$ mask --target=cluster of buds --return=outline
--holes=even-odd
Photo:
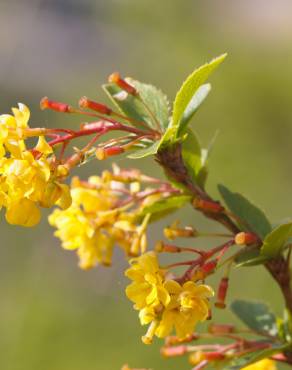
[[[124,79],[122,79],[118,73],[114,73],[109,78],[109,83],[117,87],[123,95],[116,99],[123,101],[130,95],[134,99],[138,100],[152,121],[152,124],[142,118],[139,120],[129,114],[118,112],[104,104],[92,100],[83,95],[79,101],[78,109],[65,103],[54,101],[45,96],[41,101],[40,106],[43,110],[48,109],[63,113],[77,114],[94,119],[94,122],[82,123],[79,131],[71,131],[64,134],[66,135],[56,135],[55,140],[50,144],[66,146],[73,139],[83,136],[92,135],[92,139],[84,149],[78,153],[80,155],[71,160],[71,165],[75,165],[78,161],[82,161],[86,155],[95,153],[97,159],[101,160],[127,152],[130,150],[148,145],[154,142],[160,138],[162,134],[161,124],[152,112],[150,107],[144,101],[141,95],[137,89]],[[121,136],[107,140],[95,145],[99,138],[107,133],[114,131],[119,131],[125,133]]]

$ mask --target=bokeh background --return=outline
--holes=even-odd
[[[115,70],[161,87],[172,100],[182,81],[195,67],[224,52],[229,52],[229,57],[212,78],[213,91],[192,123],[206,145],[218,128],[219,134],[211,159],[208,189],[216,196],[216,183],[221,182],[244,193],[265,209],[273,221],[290,216],[292,211],[291,139],[292,135],[292,3],[288,0],[267,1],[257,0],[234,1],[230,0],[163,0],[0,0],[0,104],[1,112],[6,112],[19,101],[29,105],[32,112],[31,126],[49,125],[69,127],[79,124],[75,118],[51,112],[40,112],[38,103],[41,97],[47,95],[58,100],[75,103],[82,94],[106,102],[99,85]],[[0,370],[118,370],[125,363],[135,366],[156,369],[189,369],[188,362],[163,360],[160,356],[158,343],[149,347],[142,344],[139,339],[144,330],[139,324],[137,316],[124,294],[125,280],[122,273],[126,265],[117,251],[113,268],[98,268],[89,272],[80,271],[74,254],[63,251],[44,217],[40,225],[34,229],[23,229],[7,225],[1,214],[0,280]],[[281,315],[282,299],[267,273],[261,268],[255,267],[234,272],[229,297],[242,297],[269,300],[276,313]],[[185,222],[203,229],[215,227],[187,208],[163,222],[179,217]],[[79,170],[82,176],[100,172],[108,163],[93,161]],[[150,159],[133,163],[149,173],[161,176],[161,171]],[[214,311],[214,318],[221,322],[234,322],[231,313]],[[161,237],[161,224],[151,227],[152,243]],[[118,158],[119,165],[128,165],[127,159]]]

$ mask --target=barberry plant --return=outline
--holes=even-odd
[[[242,195],[222,185],[217,186],[222,200],[214,200],[206,189],[210,148],[202,148],[195,132],[190,126],[192,119],[212,88],[206,82],[210,75],[225,59],[225,53],[195,70],[185,81],[176,96],[171,110],[167,97],[155,87],[129,78],[124,79],[117,73],[112,74],[103,88],[110,99],[114,108],[82,96],[77,107],[45,98],[41,99],[40,108],[67,114],[73,114],[88,122],[80,124],[79,130],[64,128],[29,128],[30,111],[24,104],[12,109],[13,115],[4,114],[0,116],[0,203],[5,209],[5,217],[9,224],[32,227],[40,221],[42,208],[56,207],[49,216],[49,223],[56,229],[55,236],[59,238],[64,249],[77,252],[79,267],[86,270],[101,265],[110,267],[115,248],[120,248],[129,264],[124,274],[130,281],[125,291],[138,315],[141,325],[148,326],[141,340],[148,345],[158,338],[164,339],[160,354],[167,357],[185,356],[193,370],[206,368],[259,370],[275,370],[277,361],[292,365],[292,296],[289,261],[291,252],[292,221],[286,221],[273,226],[262,211]],[[243,326],[212,322],[212,312],[216,309],[225,309],[231,269],[260,264],[269,271],[282,293],[284,300],[283,317],[276,317],[267,304],[253,301],[236,300],[227,305],[242,322]],[[121,168],[114,164],[111,169],[84,179],[74,176],[69,187],[66,183],[73,169],[93,159],[102,160],[125,153],[132,160],[150,156],[163,168],[165,175],[163,181],[135,168]],[[187,205],[222,227],[221,234],[197,230],[193,225],[183,225],[176,219],[164,230],[165,239],[157,240],[153,248],[147,244],[147,226]],[[215,242],[208,248],[198,248],[196,240],[206,237]],[[214,274],[220,275],[219,285],[211,288],[207,279]],[[199,324],[211,319],[207,331],[199,330]],[[77,138],[86,138],[84,147],[76,147]],[[165,254],[172,254],[172,263],[163,262]],[[180,237],[188,240],[188,248],[179,244]],[[129,370],[130,366],[124,365],[122,370]]]

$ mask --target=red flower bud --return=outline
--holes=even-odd
[[[245,232],[241,232],[237,234],[236,233],[235,240],[235,244],[240,245],[249,245],[254,244],[259,241],[257,235],[253,234],[254,233]]]
[[[219,286],[217,296],[217,301],[214,305],[218,308],[224,308],[226,307],[225,300],[227,293],[229,282],[229,278],[225,277],[223,278],[222,278],[220,283]]]
[[[217,352],[213,351],[215,352],[204,352],[205,358],[206,360],[211,361],[215,361],[222,360],[226,357],[225,356],[224,354],[220,352]]]
[[[131,95],[136,95],[138,94],[136,89],[131,85],[121,78],[119,73],[115,72],[109,76],[108,81],[117,85],[123,90],[127,92]]]
[[[200,209],[203,211],[213,213],[220,213],[224,211],[224,207],[219,204],[219,203],[196,198],[195,200],[194,198],[193,204],[195,208]]]
[[[41,99],[40,103],[40,107],[42,110],[49,109],[59,112],[66,113],[71,113],[73,112],[73,108],[69,105],[68,104],[54,101],[48,99],[48,97],[45,97]]]
[[[187,353],[187,347],[184,345],[179,345],[181,346],[171,347],[162,347],[160,351],[162,356],[167,357],[172,357],[181,356]]]
[[[160,252],[177,253],[181,252],[181,248],[177,246],[169,244],[167,244],[162,241],[161,241],[156,244],[155,249],[158,253]]]
[[[111,146],[113,147],[103,148],[97,148],[96,151],[96,155],[97,159],[102,160],[106,159],[108,157],[121,154],[122,152],[123,154],[125,150],[121,147],[117,146]]]
[[[210,324],[208,328],[208,332],[212,334],[225,334],[234,333],[235,329],[234,325],[228,324]]]
[[[112,111],[110,108],[103,104],[89,100],[88,98],[84,96],[79,100],[79,104],[80,108],[88,108],[105,115],[109,115],[113,112]]]

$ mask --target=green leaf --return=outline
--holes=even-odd
[[[211,73],[222,63],[226,56],[225,53],[209,62],[195,70],[185,81],[180,89],[177,94],[174,102],[173,109],[172,126],[178,126],[182,118],[192,99],[199,88],[208,78]]]
[[[188,196],[182,195],[180,196],[172,196],[167,198],[161,199],[144,207],[141,212],[140,215],[153,214],[164,212],[171,212],[176,210],[182,207],[186,204],[190,202],[192,196]]]
[[[277,336],[277,327],[276,318],[274,314],[270,310],[268,306],[264,303],[252,301],[236,300],[232,302],[230,307],[232,312],[247,326],[251,329],[257,332],[265,332],[273,336]]]
[[[136,88],[142,98],[144,102],[151,110],[154,115],[158,120],[164,132],[167,128],[169,124],[170,117],[169,116],[169,103],[167,98],[165,94],[154,86],[149,84],[145,84],[135,80],[128,78],[127,81]],[[156,128],[155,124],[153,128]],[[153,121],[152,122],[153,125]]]
[[[146,157],[150,155],[152,155],[156,154],[159,147],[160,143],[161,142],[157,141],[151,144],[147,147],[137,150],[136,150],[127,156],[129,158],[134,159],[138,159]]]
[[[112,101],[118,108],[120,112],[136,121],[135,125],[143,130],[145,124],[153,129],[157,128],[150,113],[144,105],[138,98],[127,93],[114,84],[104,84],[103,88]],[[127,79],[128,82],[136,88],[145,103],[151,110],[158,120],[163,130],[167,129],[169,122],[169,110],[167,98],[162,92],[152,85],[142,83],[131,79]]]
[[[146,123],[148,125],[149,116],[145,109],[139,100],[135,97],[123,91],[117,86],[114,84],[106,84],[102,86],[104,90],[111,100],[121,113],[137,122],[135,126],[141,129],[144,129]],[[152,123],[150,120],[150,124],[152,128]]]
[[[218,185],[218,189],[227,206],[230,210],[232,212],[242,220],[241,228],[247,231],[251,231],[256,233],[263,239],[271,231],[271,227],[270,223],[265,215],[263,211],[254,205],[247,199],[239,193],[235,193],[231,191],[226,187],[220,184]]]
[[[187,126],[190,121],[208,95],[211,90],[211,85],[209,84],[205,84],[201,86],[200,86],[191,99],[184,112],[180,121],[179,127],[178,136],[183,133]]]
[[[277,227],[270,232],[265,238],[263,242],[263,244],[261,248],[261,254],[270,258],[276,257],[276,256],[280,254],[285,244],[289,239],[292,235],[292,222],[288,222]]]
[[[194,183],[198,183],[198,176],[202,167],[202,152],[200,144],[195,134],[192,130],[188,129],[186,134],[186,138],[182,141],[182,156],[184,164],[188,171],[188,173],[191,177]]]
[[[224,365],[224,370],[239,370],[244,368],[247,366],[264,359],[274,355],[278,353],[280,353],[287,349],[287,345],[272,344],[271,342],[271,347],[266,349],[250,353],[243,356],[238,357],[234,358],[230,361],[229,360],[228,366]]]
[[[266,262],[269,258],[265,257],[266,256],[261,255],[260,250],[254,248],[246,247],[235,257],[236,267],[241,267],[254,266],[262,264]]]

